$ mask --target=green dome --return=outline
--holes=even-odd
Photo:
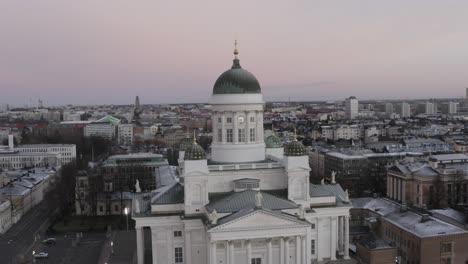
[[[186,150],[184,157],[185,160],[201,160],[206,159],[206,154],[203,148],[195,142],[193,140],[192,143],[190,147]]]
[[[236,57],[233,61],[233,66],[228,70],[221,74],[215,82],[213,90],[213,94],[242,94],[261,93],[260,85],[258,81],[254,75],[248,71],[243,69],[240,65],[239,61],[237,58],[237,49],[235,52]]]
[[[186,151],[191,147],[193,143],[193,139],[192,139],[188,137],[184,138],[179,142],[179,151]]]
[[[285,146],[284,149],[284,155],[287,156],[302,156],[306,155],[307,151],[304,145],[303,144],[296,140],[293,141]]]
[[[282,147],[282,143],[279,137],[274,134],[273,134],[269,136],[265,139],[266,148],[280,148]]]

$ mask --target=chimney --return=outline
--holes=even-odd
[[[400,207],[400,212],[402,213],[407,212],[408,208],[406,203],[402,203]]]
[[[421,217],[421,221],[419,222],[423,223],[426,222],[430,220],[429,215],[430,214],[422,214]]]
[[[13,151],[14,147],[14,138],[12,134],[9,134],[8,137],[8,142],[9,150],[12,151]]]

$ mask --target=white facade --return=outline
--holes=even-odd
[[[12,213],[11,204],[9,200],[1,200],[0,198],[0,235],[4,234],[13,224],[13,220]]]
[[[28,145],[20,145],[14,149],[18,151],[24,153],[59,153],[60,155],[59,159],[61,164],[68,163],[76,159],[76,145],[72,144],[30,144]]]
[[[101,123],[92,123],[85,126],[84,131],[84,136],[87,137],[101,137],[105,139],[111,140],[114,139],[116,132],[116,128],[114,124],[108,123],[103,123],[105,122]]]
[[[133,141],[133,131],[134,127],[133,124],[119,124],[117,127],[117,136],[119,144],[126,145],[132,145]]]
[[[435,106],[435,104],[431,102],[426,102],[425,107],[425,114],[429,115],[434,114],[436,113]]]
[[[457,109],[458,103],[450,101],[448,104],[448,113],[451,114],[455,114],[457,113]]]
[[[354,119],[358,116],[359,110],[359,105],[358,100],[356,97],[352,96],[348,98],[347,98],[345,102],[345,108],[346,118],[349,119]]]
[[[262,94],[223,94],[221,95],[213,95],[211,99],[213,114],[213,141],[211,146],[212,152],[212,160],[218,162],[243,162],[260,161],[265,159],[265,146],[263,136],[263,111],[264,103]]]
[[[385,106],[385,113],[389,115],[393,114],[394,112],[394,107],[392,103],[386,103]]]
[[[402,102],[401,105],[401,117],[403,118],[410,117],[411,115],[411,109],[409,104],[405,102]]]
[[[138,263],[233,264],[241,263],[270,264],[297,264],[347,262],[349,249],[349,210],[351,206],[347,193],[337,184],[314,185],[309,183],[309,160],[306,149],[296,140],[284,147],[284,155],[279,151],[273,151],[273,155],[266,155],[272,152],[265,149],[263,130],[263,101],[261,93],[232,93],[214,94],[211,101],[213,105],[213,139],[211,160],[207,160],[200,146],[194,143],[181,155],[178,178],[164,179],[165,185],[153,192],[137,194],[134,199],[132,217],[136,223],[137,256]],[[244,76],[233,80],[252,80],[251,76]]]
[[[13,152],[0,152],[0,169],[19,169],[27,167],[56,167],[61,165],[61,155],[58,153],[39,153],[19,152],[15,151]]]

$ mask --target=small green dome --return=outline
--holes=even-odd
[[[203,148],[194,141],[192,141],[192,143],[190,147],[186,150],[184,157],[185,160],[201,160],[206,159],[206,154]]]
[[[295,140],[290,143],[284,146],[284,155],[287,156],[302,156],[306,155],[307,151],[304,145],[298,141],[296,140]]]
[[[191,147],[193,143],[193,139],[192,139],[188,137],[184,138],[179,142],[179,151],[186,151]]]
[[[282,147],[282,143],[279,137],[274,134],[273,134],[269,136],[265,139],[266,148],[280,148]]]

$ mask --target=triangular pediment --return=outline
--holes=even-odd
[[[220,219],[219,225],[214,227],[209,231],[214,232],[234,231],[239,230],[266,229],[270,229],[292,227],[296,226],[299,227],[307,226],[307,223],[292,216],[286,215],[282,213],[264,210],[256,210],[251,212],[244,215],[243,216],[241,212],[228,216],[224,219]],[[238,216],[235,215],[240,213],[240,215]]]

